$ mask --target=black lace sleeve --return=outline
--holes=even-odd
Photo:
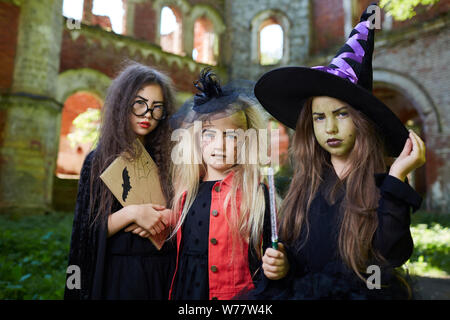
[[[74,265],[79,267],[81,272],[81,289],[69,289],[66,282],[64,295],[64,299],[88,299],[90,295],[92,273],[90,268],[94,263],[94,257],[92,245],[93,241],[92,236],[93,234],[90,225],[91,220],[89,212],[90,188],[90,177],[92,160],[94,153],[92,152],[87,155],[81,170],[75,209],[68,263],[69,266]]]
[[[413,242],[410,231],[410,214],[415,211],[420,207],[422,199],[412,187],[396,178],[386,174],[379,174],[375,176],[377,186],[379,187],[381,195],[377,212],[378,216],[378,227],[375,233],[373,241],[373,246],[388,262],[390,266],[395,267],[400,266],[408,260],[412,253],[413,249]]]

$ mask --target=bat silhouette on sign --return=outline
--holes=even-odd
[[[127,167],[125,167],[122,172],[123,183],[122,185],[123,189],[122,196],[122,200],[125,202],[129,192],[132,188],[130,182],[130,177],[128,172]]]

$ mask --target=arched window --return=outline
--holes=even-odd
[[[214,26],[211,20],[204,16],[195,20],[194,27],[194,44],[193,49],[192,56],[195,61],[203,63],[212,65],[216,65],[217,61],[218,51],[218,38],[214,32]]]
[[[278,64],[281,60],[283,56],[283,43],[284,33],[282,28],[280,24],[273,18],[269,18],[262,23],[260,27],[259,34],[259,61],[261,65],[271,65]]]
[[[273,9],[260,12],[253,17],[251,23],[251,59],[252,63],[262,65],[289,64],[289,36],[291,23],[285,14],[278,10],[271,10]]]
[[[98,96],[92,93],[83,91],[79,91],[68,97],[64,104],[61,117],[61,126],[59,148],[57,162],[56,174],[60,177],[74,176],[79,175],[84,160],[87,154],[91,149],[95,137],[98,132],[99,118],[99,111],[103,102]]]
[[[164,6],[161,11],[160,38],[160,43],[162,50],[176,54],[180,55],[183,54],[182,37],[182,21],[180,11],[173,7]]]

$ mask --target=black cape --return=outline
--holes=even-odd
[[[68,265],[75,265],[79,267],[81,272],[81,288],[68,289],[66,282],[64,299],[84,300],[89,299],[167,299],[170,282],[175,264],[176,248],[173,242],[167,242],[159,252],[149,240],[130,233],[126,233],[122,230],[108,239],[107,234],[107,222],[100,219],[94,224],[93,219],[98,209],[98,201],[94,202],[94,213],[90,216],[90,177],[92,160],[95,154],[95,150],[88,154],[84,162],[80,175],[73,225]],[[132,264],[123,263],[121,258],[126,259],[131,258],[132,262],[140,264],[142,274],[137,273]],[[122,205],[114,198],[111,212],[115,212],[121,209]],[[157,270],[161,273],[157,278],[151,275],[146,276],[145,272],[151,272]],[[93,190],[98,190],[98,184],[102,183],[98,177],[93,184]]]

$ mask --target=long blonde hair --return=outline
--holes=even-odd
[[[232,233],[233,245],[239,237],[249,239],[259,256],[260,252],[258,249],[261,243],[265,208],[264,191],[261,185],[262,177],[259,164],[245,162],[234,165],[230,170],[234,171],[231,190],[226,196],[223,202],[224,213],[231,200],[231,219],[227,219]],[[193,139],[182,139],[183,150],[192,150],[189,156],[191,162],[172,165],[172,176],[174,188],[173,212],[177,221],[171,237],[173,237],[185,221],[187,214],[197,195],[200,181],[206,172],[206,167],[203,161],[198,137],[194,137],[194,127],[190,126],[189,130]],[[244,130],[253,129],[257,130],[266,128],[261,112],[257,107],[250,105],[245,108],[232,114],[231,119],[237,127]],[[242,151],[246,154],[251,154],[258,151],[259,140],[258,143],[244,143]],[[235,203],[239,192],[241,196],[239,213]],[[177,216],[181,209],[184,193],[185,199],[180,217]],[[197,156],[202,161],[195,161]],[[236,242],[242,244],[241,240]]]

